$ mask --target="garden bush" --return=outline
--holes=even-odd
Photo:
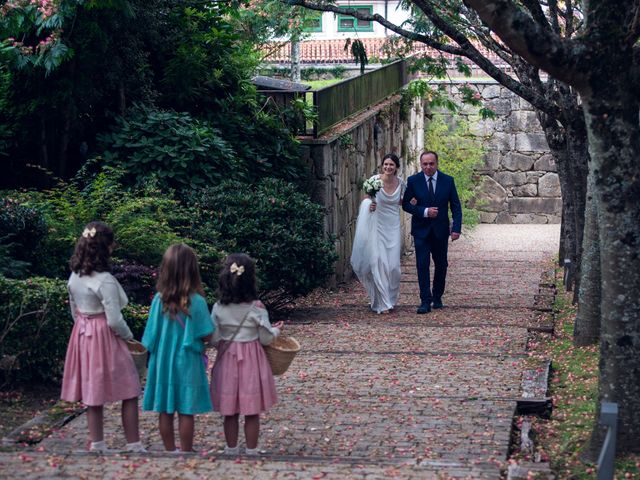
[[[114,259],[112,266],[112,273],[124,289],[130,302],[137,304],[149,305],[156,291],[155,287],[157,275],[157,269],[128,260],[124,260]]]
[[[35,277],[24,280],[9,279],[0,275],[0,385],[6,383],[24,383],[36,381],[59,382],[62,376],[67,346],[73,323],[69,307],[66,281],[41,277]],[[132,303],[122,312],[136,339],[141,339],[148,316],[148,305],[139,305]]]
[[[3,259],[2,273],[8,276],[17,277],[25,275],[33,259],[33,253],[44,239],[47,233],[47,226],[43,214],[37,209],[23,204],[19,201],[9,196],[0,198],[0,247]]]
[[[240,182],[228,181],[217,186],[195,192],[192,198],[196,216],[196,222],[218,232],[218,242],[221,249],[227,252],[244,252],[256,259],[260,282],[261,298],[270,309],[277,310],[324,283],[332,273],[336,256],[332,243],[324,234],[322,207],[311,202],[307,196],[297,191],[294,186],[281,180],[265,179],[250,187]]]
[[[146,178],[152,173],[157,177],[161,184],[178,190],[194,188],[232,176],[239,179],[246,173],[245,166],[236,159],[236,154],[224,139],[220,131],[205,122],[195,119],[188,114],[169,110],[161,110],[146,106],[138,105],[129,112],[126,117],[119,117],[112,131],[99,136],[105,162],[126,172],[125,179],[132,183],[137,183]]]
[[[180,212],[179,204],[175,201],[161,197],[146,196],[142,197],[127,196],[120,204],[115,206],[105,219],[107,224],[111,226],[114,231],[116,246],[114,253],[118,257],[135,261],[147,266],[158,266],[165,251],[172,244],[182,241],[171,225]]]
[[[37,277],[24,280],[14,280],[0,276],[0,360],[3,366],[0,375],[4,376],[4,381],[13,381],[24,382],[36,380],[47,381],[58,381],[62,374],[68,339],[73,323],[69,309],[66,281]]]

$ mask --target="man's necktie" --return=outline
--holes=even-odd
[[[432,199],[435,199],[435,196],[433,182],[433,178],[431,175],[428,179],[428,186],[430,195]]]

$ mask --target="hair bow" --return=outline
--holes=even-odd
[[[230,267],[230,271],[231,273],[235,273],[237,276],[241,276],[244,272],[245,269],[243,265],[239,266],[234,262]]]
[[[94,227],[90,228],[92,229],[85,228],[82,234],[83,237],[86,238],[91,237],[91,238],[95,237],[96,232],[96,228]]]

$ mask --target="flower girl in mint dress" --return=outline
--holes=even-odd
[[[159,430],[166,451],[175,452],[193,452],[194,424],[194,415],[211,411],[212,407],[203,355],[206,342],[210,339],[215,327],[211,320],[205,300],[196,256],[193,250],[185,244],[174,244],[165,252],[160,268],[157,284],[158,293],[154,296],[142,342],[149,352],[149,364],[142,409],[159,413]],[[181,450],[176,449],[174,429],[174,413],[178,413],[178,426]]]
[[[227,445],[223,453],[236,456],[239,452],[238,442],[239,415],[244,415],[244,429],[247,455],[256,455],[259,432],[259,416],[276,403],[277,398],[273,374],[262,345],[269,345],[280,333],[284,322],[278,322],[272,326],[266,309],[258,299],[255,268],[255,261],[245,254],[235,253],[226,257],[219,276],[219,300],[212,309],[211,316],[218,328],[214,334],[213,340],[218,350],[215,363],[212,370],[211,393],[214,409],[224,416],[224,432]]]

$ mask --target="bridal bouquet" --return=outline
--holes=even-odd
[[[368,195],[373,199],[374,199],[378,191],[382,188],[383,184],[382,180],[378,177],[371,177],[363,182],[362,188],[364,192]]]

